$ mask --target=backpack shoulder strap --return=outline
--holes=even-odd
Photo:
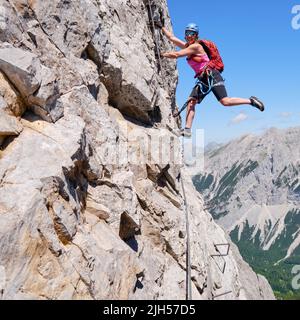
[[[198,40],[198,42],[201,46],[202,45],[203,48],[207,55],[208,55],[209,59],[211,59],[211,54],[210,50],[208,46],[208,42],[210,41],[204,40],[200,39],[202,40]]]

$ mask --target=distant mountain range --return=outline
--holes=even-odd
[[[261,136],[247,135],[223,145],[206,148],[205,157],[205,170],[192,178],[196,188],[204,197],[207,209],[217,221],[222,226],[229,232],[232,239],[239,247],[242,254],[248,263],[258,272],[263,274],[267,277],[278,297],[287,298],[300,297],[300,292],[292,289],[291,284],[293,276],[291,272],[293,265],[300,264],[300,127],[283,130],[272,128],[267,131]]]
[[[213,142],[208,143],[204,148],[204,151],[207,152],[209,152],[221,147],[222,146],[224,145],[221,143]]]

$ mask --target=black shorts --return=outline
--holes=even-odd
[[[225,80],[221,75],[219,71],[214,69],[213,71],[212,69],[213,84],[217,86],[213,86],[212,90],[211,90],[214,94],[218,101],[228,96],[227,93],[224,83]],[[197,83],[190,94],[190,98],[196,99],[197,103],[201,103],[202,101],[209,92],[207,94],[206,92],[208,88],[208,81],[206,76],[202,81],[204,85],[203,88],[204,93],[203,91],[202,93],[200,87]]]

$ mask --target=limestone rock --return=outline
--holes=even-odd
[[[30,95],[36,92],[40,85],[41,81],[38,74],[40,67],[40,63],[37,56],[33,53],[16,48],[8,44],[4,44],[0,49],[0,70],[5,73],[5,74],[14,85],[17,88],[24,98],[26,98]]]
[[[91,200],[87,200],[86,207],[86,211],[96,216],[101,219],[106,220],[109,218],[109,214],[110,210],[106,207],[103,205]]]
[[[26,109],[26,106],[23,100],[20,95],[16,90],[9,82],[5,76],[0,71],[0,110],[5,112],[11,115],[15,115],[17,117],[22,116]]]
[[[48,68],[41,66],[39,76],[42,80],[41,81],[40,87],[36,93],[28,97],[28,103],[34,111],[37,114],[47,121],[55,122],[63,116],[63,109],[61,101],[59,99],[59,91],[55,74]]]
[[[22,126],[18,120],[15,117],[4,114],[6,113],[1,113],[0,122],[0,136],[12,136],[19,135],[22,130]]]
[[[0,294],[3,299],[186,299],[186,229],[183,193],[180,179],[184,179],[188,201],[190,224],[193,299],[209,299],[230,290],[230,299],[274,298],[267,283],[256,275],[242,260],[239,254],[230,252],[227,258],[226,273],[221,274],[218,264],[210,256],[216,253],[214,242],[228,242],[225,232],[213,222],[212,218],[203,208],[203,200],[193,187],[189,176],[181,174],[181,143],[167,127],[176,128],[177,124],[171,114],[175,106],[175,94],[177,75],[175,62],[164,59],[159,63],[155,41],[155,34],[159,39],[159,48],[163,51],[171,50],[171,46],[158,30],[151,30],[147,1],[130,0],[20,1],[12,0],[5,2],[7,21],[12,24],[10,28],[5,25],[5,34],[0,34],[0,39],[10,44],[1,47],[3,58],[1,68],[11,83],[20,91],[30,108],[20,120],[24,130],[0,152],[0,273],[5,275]],[[169,30],[171,26],[166,0],[157,0],[153,3]],[[6,94],[2,94],[1,111],[7,112],[10,102]],[[10,57],[6,56],[10,49],[14,52]],[[24,57],[23,63],[17,57]]]

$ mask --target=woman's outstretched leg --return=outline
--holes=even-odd
[[[248,99],[241,98],[237,98],[225,97],[220,100],[219,100],[222,105],[227,106],[235,106],[242,105],[246,104],[251,105],[257,108],[261,111],[264,111],[264,104],[257,98],[252,96]]]

